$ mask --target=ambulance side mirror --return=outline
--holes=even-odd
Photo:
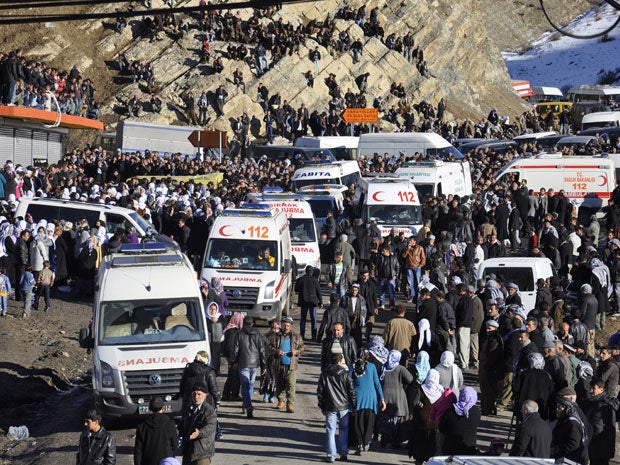
[[[283,273],[290,273],[292,268],[291,261],[290,259],[285,259],[283,263],[282,270]]]

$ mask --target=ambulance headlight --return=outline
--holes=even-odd
[[[274,295],[275,281],[271,281],[273,282],[268,283],[265,288],[264,298],[267,299],[273,299]]]
[[[114,381],[112,369],[110,365],[104,362],[101,362],[101,382],[103,387],[108,388],[114,388]]]

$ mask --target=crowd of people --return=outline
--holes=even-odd
[[[399,448],[407,441],[410,455],[420,463],[432,455],[477,453],[476,434],[481,415],[495,415],[500,409],[512,409],[518,421],[513,454],[564,457],[603,463],[614,455],[608,439],[614,434],[620,351],[615,344],[596,348],[596,333],[605,328],[605,316],[618,311],[617,297],[620,286],[620,241],[617,237],[620,188],[616,188],[606,209],[605,235],[595,217],[580,218],[562,191],[531,192],[525,180],[499,185],[493,178],[494,169],[530,147],[519,147],[509,152],[474,151],[467,157],[473,168],[474,195],[463,199],[452,195],[427,198],[422,207],[424,226],[412,236],[394,231],[383,239],[375,223],[367,227],[355,216],[353,184],[345,194],[345,210],[329,217],[323,232],[326,240],[335,240],[334,259],[318,278],[311,269],[295,284],[302,315],[298,333],[288,318],[264,336],[239,315],[227,315],[227,300],[219,282],[202,283],[212,338],[212,366],[217,376],[222,356],[228,364],[227,380],[220,395],[207,383],[204,388],[214,400],[241,400],[246,416],[254,417],[252,398],[255,379],[262,374],[260,389],[264,401],[277,401],[276,407],[294,413],[296,372],[305,340],[321,343],[319,403],[326,416],[328,441],[326,461],[346,456],[349,446],[342,433],[351,424],[354,452],[361,455],[377,437],[379,445]],[[178,155],[108,153],[100,147],[67,152],[60,163],[47,167],[23,167],[7,162],[0,175],[3,192],[0,251],[1,284],[15,288],[15,298],[31,302],[28,292],[34,292],[49,305],[49,288],[77,282],[79,291],[88,294],[100,257],[124,243],[140,240],[129,230],[107,237],[104,225],[51,220],[34,223],[31,218],[14,218],[15,205],[23,197],[45,196],[132,207],[162,233],[173,237],[190,256],[200,257],[213,219],[223,210],[268,185],[288,188],[297,160],[275,162],[264,159],[189,159]],[[518,285],[495,275],[479,275],[481,261],[504,255],[550,257],[558,275],[536,283],[536,304],[532,309],[523,306]],[[357,159],[363,173],[393,171],[410,156],[386,157],[377,154]],[[222,172],[225,179],[218,185],[176,181],[174,175]],[[534,450],[528,435],[534,422],[549,440]],[[464,373],[479,372],[479,394],[464,384]],[[376,331],[375,318],[389,311],[395,312],[380,336]],[[331,292],[319,325],[317,311],[323,304],[319,277]],[[202,392],[203,385],[186,395],[187,403]],[[337,424],[341,432],[339,442],[335,443]],[[565,442],[566,433],[577,440]],[[310,318],[310,335],[305,329]]]
[[[19,48],[8,52],[0,52],[0,104],[11,106],[17,105],[42,110],[58,112],[65,114],[83,116],[93,119],[98,119],[99,113],[99,105],[95,97],[95,90],[91,79],[82,77],[77,65],[73,66],[69,71],[56,69],[43,62],[27,58]]]

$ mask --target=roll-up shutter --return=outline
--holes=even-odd
[[[58,163],[62,156],[62,135],[51,131],[48,135],[48,147],[47,151],[48,157],[48,163],[51,164]]]
[[[15,140],[14,138],[15,146],[14,157],[13,161],[15,165],[19,164],[26,167],[32,163],[32,130],[18,129],[15,130]]]
[[[3,166],[6,160],[13,160],[13,149],[14,145],[13,136],[14,129],[10,127],[0,127],[0,163]]]
[[[32,140],[32,158],[37,161],[47,160],[48,156],[48,145],[47,141],[48,135],[46,132],[38,131],[33,131]]]

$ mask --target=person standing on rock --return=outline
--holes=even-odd
[[[76,463],[76,465],[116,465],[116,444],[114,436],[101,425],[102,416],[100,412],[96,410],[89,410],[86,415],[84,426],[87,428],[80,434]]]
[[[317,47],[315,47],[315,49],[310,51],[309,56],[310,61],[314,64],[315,70],[315,74],[318,76],[320,73],[319,63],[321,58],[321,54]]]
[[[154,397],[149,404],[149,408],[152,414],[137,426],[134,450],[134,465],[159,465],[164,458],[174,456],[174,450],[178,445],[178,435],[176,427],[173,420],[164,414],[164,401],[159,397]]]

